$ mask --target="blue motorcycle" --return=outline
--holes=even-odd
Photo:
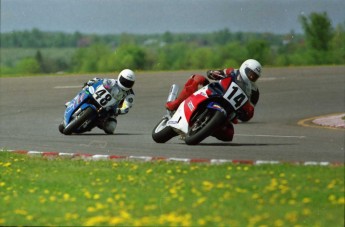
[[[114,110],[117,106],[117,101],[113,96],[116,92],[111,89],[107,89],[107,85],[104,80],[100,80],[91,86],[83,88],[76,96],[76,97],[69,102],[65,110],[64,114],[64,118],[62,122],[59,126],[59,130],[62,134],[69,135],[73,133],[83,133],[90,130],[98,125],[112,113],[108,110]]]

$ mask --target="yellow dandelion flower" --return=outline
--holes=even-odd
[[[17,209],[13,211],[15,212],[13,213],[20,215],[26,215],[29,213],[25,210]]]
[[[114,203],[114,202],[113,198],[108,198],[106,199],[107,203]]]
[[[150,204],[152,205],[145,205],[144,208],[145,211],[149,211],[156,210],[158,208],[157,205]]]
[[[30,221],[33,220],[33,216],[31,215],[27,215],[26,218],[26,220]]]
[[[285,215],[285,219],[292,223],[295,223],[297,220],[297,213],[295,212],[290,212]]]
[[[5,167],[10,167],[11,165],[11,163],[9,162],[5,163],[2,165]]]
[[[95,194],[94,196],[93,194],[93,199],[96,200],[100,199],[100,195],[99,194]]]
[[[327,185],[327,189],[331,189],[334,188],[334,187],[336,183],[336,182],[337,181],[333,180]]]
[[[334,195],[330,195],[328,198],[328,200],[333,202],[334,201],[336,200],[336,196]]]
[[[87,207],[87,212],[91,213],[96,211],[97,210],[93,207]]]
[[[63,199],[64,201],[68,201],[70,199],[70,195],[68,193],[64,193],[63,195]]]
[[[282,220],[278,219],[274,221],[274,226],[278,227],[283,226],[284,226],[284,222]]]
[[[261,196],[257,193],[254,193],[252,196],[252,199],[257,199]]]
[[[95,217],[88,218],[84,224],[82,225],[89,226],[96,226],[102,223],[105,223],[109,221],[109,217],[103,216],[93,216]]]
[[[206,220],[201,218],[202,219],[198,219],[197,222],[199,226],[207,225],[205,224],[207,223]]]
[[[204,190],[209,191],[213,189],[214,185],[212,182],[207,181],[203,181],[202,183],[203,187]]]
[[[342,197],[338,199],[338,204],[344,205],[345,203],[345,198],[343,197]]]
[[[3,187],[7,184],[5,182],[0,182],[0,187]]]
[[[89,199],[92,197],[90,192],[89,191],[85,191],[84,194],[85,197]]]
[[[198,206],[204,203],[207,199],[206,197],[200,197],[202,198],[198,198],[198,199],[194,205],[194,206]]]
[[[311,201],[311,199],[306,197],[307,198],[303,198],[302,202],[305,204],[312,202]]]
[[[0,218],[0,225],[4,224],[5,223],[5,219],[4,218]]]
[[[36,189],[34,188],[32,189],[28,189],[28,192],[31,193],[35,193]]]
[[[123,223],[123,219],[120,217],[112,217],[111,219],[110,217],[109,224],[114,226],[116,225],[120,225],[119,224]]]
[[[131,217],[131,215],[126,211],[123,210],[120,212],[120,216],[124,219],[130,219]]]
[[[292,199],[291,200],[290,199],[288,203],[290,204],[288,205],[295,205],[296,203],[296,201]]]
[[[146,174],[148,174],[152,173],[153,170],[152,169],[148,169],[147,171],[146,169]]]
[[[262,216],[260,215],[253,215],[255,216],[251,216],[249,219],[249,226],[254,226],[259,222],[263,220]]]
[[[302,214],[306,216],[310,215],[311,214],[311,210],[307,208],[305,208],[302,210]]]
[[[45,198],[41,196],[39,198],[39,202],[43,204],[44,203],[47,201],[46,198]]]
[[[98,203],[97,201],[96,205],[96,209],[99,210],[106,208],[105,207],[102,203]]]
[[[54,196],[50,196],[49,199],[51,202],[55,202],[56,201],[56,197]]]

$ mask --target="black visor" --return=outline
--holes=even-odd
[[[121,76],[119,80],[120,84],[124,86],[126,88],[132,88],[134,84],[134,81],[129,80]]]
[[[247,67],[245,69],[245,73],[250,81],[255,82],[256,82],[256,81],[259,77],[259,75],[254,72],[254,71]]]

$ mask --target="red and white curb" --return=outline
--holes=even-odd
[[[332,162],[300,161],[280,161],[258,160],[241,160],[219,159],[205,159],[183,158],[176,158],[172,157],[170,158],[162,157],[140,156],[120,156],[116,155],[90,154],[75,153],[53,152],[36,151],[20,150],[9,150],[5,151],[0,149],[0,152],[9,152],[28,155],[33,156],[39,156],[49,158],[54,158],[59,157],[64,158],[75,159],[90,160],[94,161],[105,160],[111,160],[115,161],[119,160],[136,161],[142,161],[146,162],[153,161],[176,162],[187,163],[196,163],[219,164],[229,163],[236,164],[256,165],[271,164],[288,164],[310,166],[314,165],[323,166],[341,166],[345,164],[342,162]]]

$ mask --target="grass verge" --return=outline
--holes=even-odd
[[[50,225],[67,226],[123,225],[128,226],[344,226],[344,166],[303,166],[283,164],[279,165],[261,165],[257,166],[228,164],[215,165],[205,164],[189,164],[165,162],[90,161],[56,158],[52,160],[40,157],[35,157],[7,152],[0,152],[0,226],[46,226]]]

